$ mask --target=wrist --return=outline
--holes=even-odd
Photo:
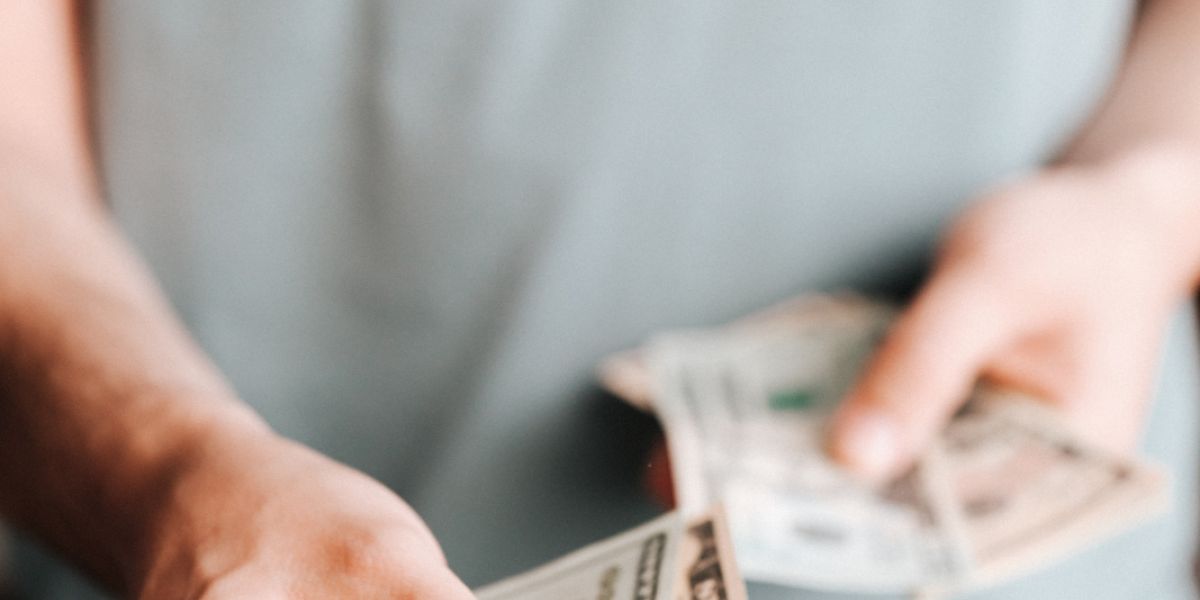
[[[1200,228],[1200,145],[1172,141],[1153,144],[1144,144],[1093,162],[1076,164],[1066,163],[1065,167],[1076,167],[1097,176],[1104,190],[1113,192],[1111,196],[1129,204],[1129,230],[1144,231],[1149,244],[1154,249],[1147,259],[1160,264],[1146,264],[1147,270],[1163,265],[1171,269],[1176,295],[1181,296],[1193,291],[1200,276],[1200,235],[1195,234]]]
[[[1120,180],[1149,194],[1152,199],[1174,203],[1193,214],[1200,214],[1200,144],[1193,144],[1180,141],[1164,141],[1157,143],[1139,145],[1091,163],[1094,167],[1102,170],[1112,177]]]
[[[155,460],[137,498],[138,528],[133,534],[133,552],[122,570],[126,590],[139,590],[150,571],[164,568],[163,561],[182,561],[181,551],[191,546],[206,513],[222,510],[221,506],[207,502],[218,493],[226,493],[234,489],[233,476],[238,460],[254,461],[262,452],[256,449],[284,443],[251,409],[232,400],[216,414],[190,419],[170,433],[175,440],[163,444],[164,451]]]

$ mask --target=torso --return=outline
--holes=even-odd
[[[240,390],[276,427],[384,480],[412,502],[439,535],[452,565],[472,584],[484,583],[631,524],[655,510],[638,491],[637,457],[620,445],[639,422],[590,392],[590,369],[604,353],[631,345],[656,328],[716,323],[803,290],[904,288],[917,278],[942,227],[975,191],[1000,177],[1034,167],[1051,157],[1102,95],[1122,50],[1133,5],[1128,1],[898,2],[511,2],[305,2],[268,5],[225,1],[98,4],[97,102],[105,177],[116,214],[160,276],[193,330]],[[1146,544],[1179,545],[1159,535]],[[759,588],[758,597],[792,597]]]

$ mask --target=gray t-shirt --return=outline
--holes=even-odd
[[[151,263],[191,328],[241,392],[278,429],[382,479],[414,504],[440,537],[452,566],[473,586],[513,573],[654,514],[638,483],[648,422],[594,391],[589,375],[597,359],[662,327],[715,324],[801,291],[847,288],[894,291],[911,287],[925,266],[938,231],[981,186],[1045,162],[1080,124],[1111,82],[1135,8],[1128,0],[897,0],[508,2],[133,0],[96,5],[96,103],[105,183],[118,218]],[[994,595],[1027,598],[1190,598],[1186,582],[1195,504],[1195,350],[1183,320],[1173,339],[1145,449],[1176,468],[1178,509],[1169,517]],[[824,597],[817,594],[756,586],[754,598]]]

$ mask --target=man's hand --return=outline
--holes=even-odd
[[[380,598],[421,600],[466,599],[473,596],[449,570],[434,539],[416,515],[397,497],[372,479],[278,437],[240,401],[173,315],[169,304],[107,218],[89,157],[79,42],[79,2],[53,1],[0,3],[0,183],[0,453],[0,513],[7,522],[34,535],[122,597],[230,599]]]
[[[1059,407],[1087,438],[1113,448],[1128,448],[1136,440],[1150,385],[1157,347],[1171,309],[1194,286],[1200,267],[1200,77],[1195,66],[1200,57],[1200,4],[1190,0],[1146,0],[1121,72],[1107,99],[1063,153],[1061,166],[988,194],[949,234],[933,277],[897,325],[835,419],[830,444],[833,455],[868,476],[887,476],[908,463],[961,401],[980,374],[1037,394]]]
[[[908,465],[966,397],[977,376],[1036,394],[1059,408],[1084,438],[1115,450],[1128,450],[1135,444],[1150,393],[1159,345],[1171,312],[1194,283],[1200,259],[1196,230],[1200,192],[1193,156],[1158,151],[1104,166],[1056,168],[1002,187],[983,198],[950,230],[934,273],[907,312],[903,314],[834,419],[831,443],[832,455],[869,478],[885,477]]]
[[[140,598],[200,598],[207,600],[255,598],[300,600],[333,598],[362,599],[467,600],[474,596],[447,567],[436,541],[415,513],[388,489],[368,477],[294,443],[258,432],[240,436],[222,435],[223,440],[204,449],[195,466],[185,467],[170,493],[166,513],[157,519],[144,579],[137,588]]]

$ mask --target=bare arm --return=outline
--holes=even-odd
[[[1064,158],[1067,162],[1102,160],[1145,149],[1168,148],[1181,152],[1200,153],[1200,3],[1187,0],[1150,0],[1145,2],[1124,66],[1109,98],[1068,149]]]
[[[114,548],[142,548],[142,515],[149,510],[195,431],[212,426],[213,421],[235,421],[245,427],[261,427],[233,397],[189,342],[142,271],[111,230],[98,200],[88,157],[71,7],[69,2],[6,2],[0,5],[0,68],[0,100],[0,381],[0,506],[8,518],[43,535],[111,584],[119,583],[125,569],[141,557],[120,555]]]
[[[5,168],[11,168],[13,161],[37,158],[47,163],[42,167],[56,169],[80,182],[90,181],[90,165],[87,151],[81,68],[77,41],[78,9],[71,0],[53,0],[46,2],[7,2],[0,6],[0,88],[0,151]]]
[[[274,435],[234,394],[186,334],[146,272],[110,225],[98,195],[88,154],[72,2],[64,0],[0,1],[0,511],[5,519],[36,534],[114,589],[144,597],[298,597],[374,597],[461,598],[468,594],[445,566],[435,542],[414,514],[385,488],[364,476]]]

